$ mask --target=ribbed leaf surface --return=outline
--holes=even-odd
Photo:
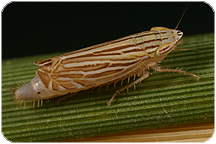
[[[10,85],[15,85],[14,82],[29,82],[35,76],[35,72],[38,67],[33,64],[33,62],[61,54],[55,54],[36,56],[22,58],[2,60],[2,132],[7,139],[14,142],[47,141],[61,141],[103,135],[131,131],[152,129],[196,123],[210,122],[214,121],[214,34],[205,34],[203,35],[189,36],[183,38],[184,44],[178,46],[179,49],[193,49],[189,50],[173,51],[161,62],[162,68],[172,68],[174,69],[178,67],[200,76],[199,82],[193,77],[175,73],[162,73],[151,71],[152,75],[148,78],[142,81],[142,83],[136,86],[136,90],[130,88],[128,94],[125,90],[114,99],[111,106],[107,106],[107,103],[115,91],[112,84],[107,91],[106,86],[102,87],[98,94],[98,89],[84,91],[79,93],[73,97],[57,104],[55,98],[51,102],[43,101],[43,106],[33,108],[33,104],[30,100],[25,107],[16,107],[16,103],[13,102],[14,98],[9,89]],[[120,88],[120,82],[116,85],[116,89]],[[125,80],[123,85],[127,85],[127,80]]]

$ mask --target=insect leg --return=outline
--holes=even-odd
[[[66,99],[70,97],[72,97],[77,93],[70,93],[57,100],[57,104],[58,103],[61,101]]]
[[[149,76],[149,72],[147,71],[143,76],[133,82],[126,86],[121,88],[114,93],[114,94],[107,104],[110,106],[112,101],[117,94],[126,89],[127,89],[132,86],[136,84]]]
[[[151,68],[154,70],[160,72],[174,72],[181,73],[186,75],[190,75],[196,77],[196,78],[198,81],[200,77],[197,75],[190,73],[187,72],[180,69],[161,69],[161,67],[157,65]]]

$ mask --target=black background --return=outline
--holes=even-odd
[[[9,4],[3,9],[2,18],[2,57],[3,59],[34,55],[67,51],[69,52],[74,50],[97,44],[140,32],[149,30],[154,26],[162,26],[174,29],[183,13],[188,3],[180,2],[162,2],[164,3],[152,2],[112,2],[114,3],[104,2],[99,3],[93,2],[68,2],[60,3],[56,2],[52,3],[38,2],[14,2]],[[200,2],[191,2],[178,28],[180,30],[184,32],[184,35],[191,35],[214,32],[214,15],[213,10],[210,5]]]

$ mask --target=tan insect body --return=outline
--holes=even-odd
[[[174,29],[170,29],[163,27],[153,27],[151,30],[128,36],[115,40],[86,48],[51,58],[35,62],[35,64],[41,66],[36,72],[37,75],[28,83],[19,89],[15,91],[15,96],[16,100],[41,100],[61,96],[70,93],[73,95],[82,90],[86,90],[91,88],[100,87],[104,85],[108,86],[112,83],[114,83],[114,88],[118,81],[121,81],[122,86],[123,80],[127,78],[129,83],[131,76],[134,76],[134,81],[116,91],[108,103],[110,106],[115,95],[122,91],[131,87],[138,83],[149,76],[149,67],[159,72],[177,72],[193,76],[199,79],[199,76],[187,72],[180,69],[161,69],[158,64],[171,52],[178,43],[183,35],[181,31]],[[136,76],[140,77],[136,80]]]
[[[181,31],[162,27],[154,27],[149,31],[143,32],[125,37],[119,39],[94,46],[58,56],[37,62],[34,64],[41,66],[36,72],[37,76],[28,83],[15,92],[15,98],[23,100],[42,100],[64,95],[70,93],[76,93],[83,90],[118,82],[128,78],[128,82],[131,76],[139,76],[140,78],[128,85],[122,88],[115,93],[109,104],[110,105],[112,100],[117,93],[132,86],[141,81],[149,76],[148,68],[151,68],[157,71],[166,72],[170,71],[182,73],[194,76],[198,79],[198,76],[186,72],[181,70],[166,70],[162,69],[156,64],[161,62],[172,50],[179,41],[183,34]]]

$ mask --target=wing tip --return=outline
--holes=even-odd
[[[43,60],[34,62],[35,65],[42,66],[52,63],[52,59],[47,59]]]

